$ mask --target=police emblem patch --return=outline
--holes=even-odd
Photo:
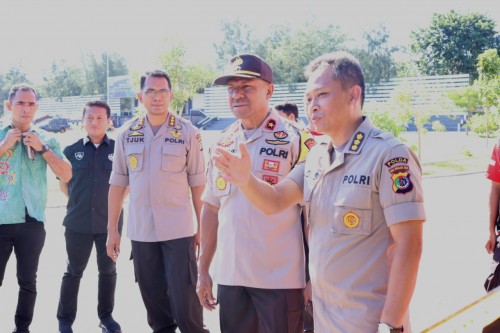
[[[275,172],[278,172],[279,170],[280,162],[266,159],[264,159],[263,166],[263,170]]]
[[[262,181],[263,180],[269,184],[273,186],[277,184],[278,182],[278,178],[277,176],[267,175],[263,175],[262,177]]]
[[[234,143],[234,139],[233,141],[232,137],[226,137],[217,142],[217,146],[224,147],[228,147]]]
[[[113,153],[112,153],[108,155],[108,159],[111,161],[113,161]]]
[[[413,189],[413,185],[411,181],[410,176],[411,176],[408,171],[410,166],[398,166],[388,170],[391,174],[391,178],[393,182],[392,185],[392,189],[394,193],[405,193],[409,192]]]
[[[75,154],[74,154],[76,159],[78,160],[82,160],[84,156],[84,152],[75,152]]]
[[[197,133],[196,138],[198,142],[200,147],[200,151],[203,151],[203,147],[201,134],[199,133]]]
[[[227,184],[225,180],[222,175],[219,175],[216,179],[216,185],[218,190],[222,190],[221,191],[226,189]]]
[[[360,220],[359,216],[353,212],[349,212],[345,214],[343,218],[344,224],[345,227],[349,229],[353,229],[358,227]]]
[[[286,132],[282,131],[276,131],[278,132],[274,132],[274,137],[277,139],[284,139],[288,137],[288,134]]]
[[[391,167],[395,164],[401,163],[403,164],[407,164],[408,162],[408,158],[402,157],[396,157],[391,159],[384,163],[387,167]]]
[[[131,156],[130,158],[129,156],[129,161],[131,169],[134,170],[137,168],[138,164],[138,160],[135,156]]]
[[[265,126],[266,129],[270,130],[274,130],[276,126],[276,120],[271,118],[271,119],[268,120]]]
[[[174,138],[178,138],[178,137],[182,136],[182,132],[180,132],[177,130],[172,130],[171,133]]]

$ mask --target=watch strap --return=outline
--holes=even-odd
[[[38,152],[43,155],[46,152],[50,150],[51,150],[49,146],[47,144],[43,144],[45,145],[42,145],[42,149]]]

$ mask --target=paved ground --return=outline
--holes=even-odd
[[[427,177],[424,181],[428,219],[424,229],[424,250],[418,282],[413,300],[411,312],[414,331],[418,332],[476,299],[484,294],[482,286],[489,269],[490,259],[483,248],[487,235],[487,201],[489,185],[480,172],[465,175],[441,177]],[[62,221],[65,211],[65,199],[57,190],[54,181],[50,185],[46,244],[42,254],[38,281],[39,293],[32,332],[37,333],[56,332],[57,324],[55,316],[58,301],[60,281],[65,268],[65,254]],[[117,290],[115,316],[121,323],[126,333],[150,332],[146,322],[146,315],[137,287],[134,282],[131,262],[126,257],[130,250],[129,241],[125,239],[122,248],[122,255],[118,263],[118,272],[119,276]],[[97,327],[98,320],[96,315],[97,277],[95,258],[92,257],[81,284],[78,315],[74,327],[76,332],[86,333],[101,332]],[[17,298],[17,284],[15,278],[15,260],[10,259],[4,284],[0,289],[0,331],[8,332],[13,326],[14,305]],[[458,151],[452,156],[458,158],[463,136],[456,135],[446,139],[441,136],[425,139],[434,140],[429,152],[432,156],[451,155],[450,150]],[[219,332],[218,328],[217,313],[205,313],[205,322],[212,332]],[[478,156],[487,154],[491,148],[481,148],[485,143],[480,139],[473,146],[481,145]],[[80,135],[76,131],[65,136],[63,141],[72,140]],[[452,145],[444,149],[439,145],[445,142]]]

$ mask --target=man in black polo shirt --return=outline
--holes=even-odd
[[[115,141],[109,138],[106,133],[110,120],[110,106],[104,101],[90,101],[84,105],[82,123],[86,132],[87,136],[64,149],[64,154],[71,163],[73,172],[73,176],[69,182],[60,181],[60,189],[68,196],[67,213],[64,219],[66,246],[68,258],[67,270],[64,274],[62,281],[60,298],[57,313],[60,333],[72,333],[72,325],[75,319],[77,310],[77,300],[80,281],[89,259],[94,243],[96,248],[99,275],[98,282],[98,315],[103,332],[116,333],[122,332],[120,326],[112,317],[116,280],[116,264],[106,255],[108,193]],[[122,216],[120,216],[120,230],[122,222]]]

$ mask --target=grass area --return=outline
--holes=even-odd
[[[463,159],[443,161],[428,163],[423,163],[423,176],[432,176],[445,175],[457,173],[464,173],[485,172],[486,170],[489,159],[489,156],[480,156],[476,157],[471,157]]]

